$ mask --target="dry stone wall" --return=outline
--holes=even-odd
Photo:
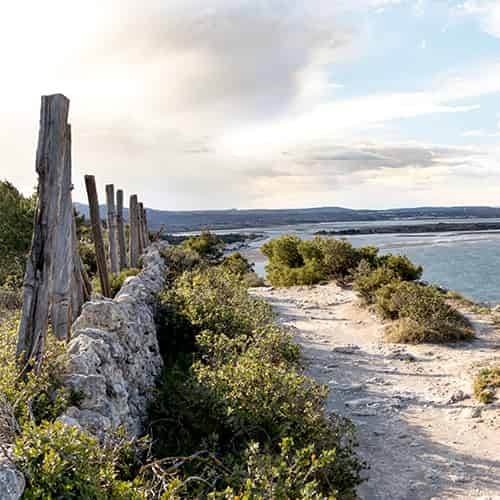
[[[143,270],[136,276],[128,278],[121,290],[114,299],[99,298],[92,300],[84,305],[80,316],[73,325],[73,336],[68,346],[69,363],[66,384],[79,394],[78,406],[70,407],[60,419],[69,424],[78,426],[100,436],[122,425],[131,435],[140,435],[144,430],[149,405],[152,399],[154,387],[163,365],[159,349],[154,318],[157,296],[164,286],[164,266],[159,244],[153,244],[143,257]]]

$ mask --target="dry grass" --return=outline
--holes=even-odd
[[[499,366],[488,368],[483,368],[476,376],[474,383],[474,396],[480,401],[487,404],[493,402],[496,398],[500,388],[500,364]]]

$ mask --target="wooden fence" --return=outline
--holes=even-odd
[[[60,94],[41,97],[40,126],[36,159],[36,171],[38,175],[37,202],[33,238],[25,274],[22,311],[18,335],[17,350],[18,361],[28,370],[38,368],[44,353],[49,323],[55,336],[59,339],[67,341],[71,334],[71,325],[78,316],[85,301],[90,299],[92,287],[79,253],[75,217],[72,200],[72,185],[71,127],[68,123],[69,100]],[[123,209],[124,192],[120,189],[116,192],[113,184],[106,185],[107,227],[108,243],[107,248],[104,240],[95,177],[86,174],[85,181],[89,204],[91,227],[102,294],[107,297],[111,297],[110,276],[129,267],[138,267],[140,256],[150,242],[146,211],[135,194],[130,197],[129,217],[130,231],[128,257]]]

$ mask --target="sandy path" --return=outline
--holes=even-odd
[[[417,347],[383,343],[383,325],[375,316],[359,306],[353,292],[330,285],[281,289],[256,289],[252,293],[266,299],[276,308],[281,322],[294,329],[298,341],[303,347],[309,373],[319,381],[331,387],[327,409],[350,417],[357,425],[361,456],[369,463],[368,481],[359,488],[360,499],[383,499],[500,499],[500,404],[483,406],[471,398],[472,375],[479,366],[494,359],[500,360],[500,334],[489,320],[470,314],[478,333],[477,340],[452,346],[422,345]]]

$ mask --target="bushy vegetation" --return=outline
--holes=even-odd
[[[300,351],[290,335],[276,324],[271,307],[266,302],[250,297],[247,278],[253,269],[239,254],[225,259],[198,242],[165,251],[165,257],[176,264],[163,294],[158,312],[159,339],[166,366],[151,413],[151,444],[129,440],[123,435],[111,436],[104,444],[83,432],[55,420],[78,395],[64,393],[61,382],[65,360],[57,346],[50,346],[46,358],[47,365],[38,376],[23,376],[14,363],[15,319],[7,327],[3,322],[0,351],[5,360],[1,373],[2,408],[12,409],[1,417],[16,440],[15,461],[27,479],[25,498],[153,499],[206,498],[222,499],[249,498],[353,498],[363,466],[355,455],[352,423],[339,417],[326,417],[324,410],[326,390],[304,374],[300,362]]]
[[[434,343],[466,340],[473,337],[473,329],[470,323],[461,313],[445,302],[441,293],[432,287],[410,282],[394,282],[381,288],[377,293],[377,307],[383,316],[396,320],[387,328],[387,338],[393,342],[412,343],[430,342]]]
[[[13,290],[17,290],[21,288],[24,275],[25,261],[31,243],[36,200],[35,196],[26,198],[10,183],[6,181],[0,181],[0,286]]]
[[[486,404],[493,403],[496,397],[498,392],[500,392],[500,365],[495,367],[483,368],[476,376],[474,382],[474,394],[476,399]]]
[[[112,273],[109,273],[109,281],[110,285],[111,297],[109,298],[114,298],[118,293],[122,287],[126,279],[130,277],[136,276],[141,270],[136,268],[128,268],[116,274]],[[102,293],[101,286],[99,278],[96,275],[92,280],[92,289],[97,293]]]
[[[181,245],[170,246],[163,250],[163,257],[167,264],[167,283],[172,284],[182,273],[196,269],[202,270],[212,266],[220,266],[234,274],[242,278],[248,287],[257,286],[262,286],[263,280],[258,277],[249,261],[238,252],[225,256],[223,250],[225,245],[224,241],[212,233],[208,232],[202,232],[199,236],[195,236],[189,239],[182,241]]]
[[[16,463],[27,479],[28,483],[23,498],[30,499],[79,499],[100,500],[104,499],[117,500],[138,500],[144,498],[144,484],[139,480],[125,480],[118,477],[133,476],[138,465],[135,459],[137,452],[134,441],[121,436],[113,437],[102,446],[97,439],[76,428],[68,426],[60,422],[51,423],[46,421],[39,425],[29,425],[24,428],[23,435],[17,440],[14,452]]]
[[[160,313],[162,351],[167,365],[164,380],[152,412],[154,456],[169,459],[174,456],[188,456],[163,485],[164,491],[182,498],[259,498],[275,491],[273,498],[326,498],[337,495],[341,498],[353,498],[361,467],[353,451],[352,428],[350,423],[338,418],[327,419],[324,412],[325,389],[303,374],[299,362],[299,351],[289,335],[275,324],[272,311],[268,304],[250,296],[242,276],[243,266],[221,265],[199,268],[183,273],[162,296],[163,307]]]
[[[374,247],[355,248],[346,240],[325,239],[318,236],[308,242],[292,235],[286,235],[263,244],[262,253],[268,257],[269,263],[266,269],[268,279],[273,286],[282,287],[297,285],[310,285],[335,279],[341,283],[349,282],[357,275],[360,268],[367,274],[371,271],[383,268],[391,276],[386,277],[379,275],[378,279],[392,279],[393,275],[405,280],[419,279],[423,269],[414,265],[405,257],[390,255],[378,256],[378,249]],[[378,277],[370,277],[374,281]]]

